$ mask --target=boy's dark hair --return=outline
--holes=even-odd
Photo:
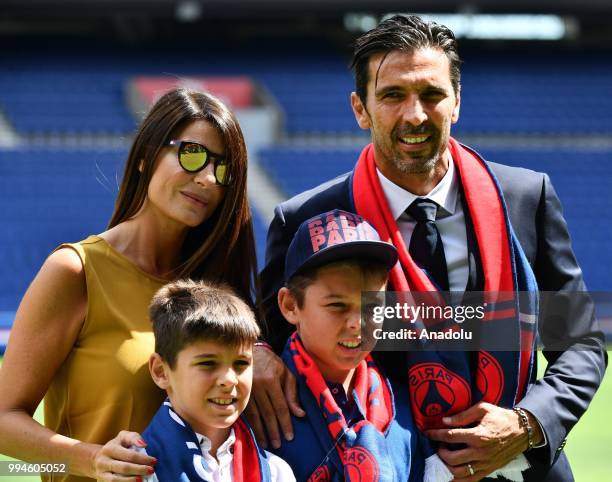
[[[291,293],[295,297],[298,307],[302,309],[304,301],[305,290],[317,280],[320,271],[331,266],[348,266],[357,268],[360,272],[361,276],[366,277],[379,277],[386,280],[389,274],[389,269],[385,264],[367,260],[345,259],[336,262],[330,263],[313,268],[305,270],[291,277],[286,283],[286,287]]]
[[[200,281],[181,280],[164,285],[153,297],[149,310],[149,316],[152,321],[155,340],[155,350],[173,369],[179,352],[191,343],[202,340],[212,340],[228,346],[240,346],[254,343],[260,335],[260,331],[252,311],[246,303],[236,295],[230,287],[224,284],[216,284]]]
[[[424,22],[420,17],[412,15],[396,15],[381,22],[378,26],[364,34],[355,41],[351,67],[355,72],[356,92],[364,106],[366,105],[367,93],[367,86],[369,78],[368,66],[371,56],[381,53],[387,54],[396,50],[403,51],[409,53],[422,48],[436,48],[442,50],[448,58],[450,63],[450,78],[455,94],[459,93],[460,79],[460,61],[457,42],[452,31],[445,26],[432,22]]]

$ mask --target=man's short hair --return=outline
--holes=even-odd
[[[459,93],[460,81],[460,61],[457,42],[452,31],[445,26],[432,22],[424,22],[420,17],[412,15],[396,15],[381,22],[378,26],[364,34],[355,41],[351,67],[355,72],[356,91],[364,106],[366,105],[367,93],[367,86],[369,78],[369,60],[374,55],[382,53],[386,54],[397,50],[409,53],[425,48],[434,48],[442,50],[450,61],[450,78],[455,94]]]
[[[197,341],[208,340],[227,346],[238,347],[254,343],[261,334],[253,312],[245,302],[237,296],[231,288],[224,284],[215,284],[203,281],[181,280],[164,285],[153,297],[149,310],[149,315],[152,322],[155,339],[155,350],[173,369],[179,352],[187,346]]]
[[[305,270],[291,277],[286,283],[286,287],[295,298],[298,308],[302,308],[304,304],[305,290],[311,285],[316,282],[320,271],[328,267],[345,266],[355,268],[358,270],[363,278],[378,278],[382,280],[387,280],[389,275],[389,267],[385,264],[369,260],[347,259],[337,261]]]

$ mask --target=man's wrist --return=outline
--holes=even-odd
[[[526,409],[522,409],[526,415],[531,426],[533,433],[533,447],[537,448],[545,445],[545,438],[542,427],[536,417],[527,410]]]
[[[543,446],[545,439],[541,426],[535,417],[528,411],[520,407],[515,407],[512,409],[518,417],[518,422],[525,435],[527,446],[525,450],[526,451]]]

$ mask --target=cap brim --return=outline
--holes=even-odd
[[[306,270],[314,268],[334,262],[346,260],[367,260],[378,263],[386,267],[390,270],[396,263],[398,259],[398,254],[396,248],[391,244],[380,241],[355,241],[348,243],[343,243],[325,248],[319,252],[314,254],[289,277],[292,277]]]

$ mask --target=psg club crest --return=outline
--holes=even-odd
[[[319,467],[312,473],[307,482],[330,482],[331,480],[330,471],[327,465],[324,465]]]
[[[496,359],[487,352],[479,352],[478,363],[478,375],[476,378],[476,386],[482,397],[481,399],[492,404],[498,404],[501,398],[504,385],[504,379],[502,367]]]
[[[414,417],[418,427],[422,430],[442,427],[441,419],[448,414],[453,414],[468,408],[471,404],[471,391],[467,381],[439,363],[428,362],[415,365],[409,370],[409,386],[411,403]]]
[[[345,480],[353,482],[377,482],[379,478],[378,464],[373,456],[368,450],[361,446],[348,448],[345,453],[344,467],[345,473]]]

